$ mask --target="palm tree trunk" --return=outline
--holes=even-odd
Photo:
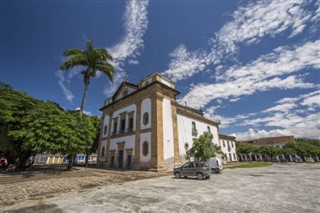
[[[84,116],[83,115],[84,108],[86,100],[87,92],[88,91],[89,79],[88,77],[84,77],[84,85],[85,83],[84,91],[81,103],[80,110],[80,117]]]

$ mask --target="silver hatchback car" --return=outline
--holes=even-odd
[[[188,162],[184,164],[180,167],[174,169],[173,173],[176,178],[193,176],[198,178],[200,180],[204,178],[205,177],[209,179],[212,173],[210,168],[208,162],[202,161],[191,161],[193,162]]]

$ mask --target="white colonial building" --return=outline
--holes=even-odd
[[[219,135],[218,122],[212,121],[204,117],[202,111],[177,104],[176,97],[179,93],[175,88],[175,82],[158,73],[154,73],[141,80],[137,84],[133,84],[126,81],[122,83],[118,89],[112,97],[105,101],[104,105],[101,109],[103,122],[99,146],[98,162],[100,166],[114,168],[159,171],[173,169],[174,165],[179,165],[185,161],[186,150],[192,147],[193,139],[207,131],[213,135],[213,143],[219,145]],[[235,145],[231,146],[235,151]]]
[[[219,134],[219,146],[221,147],[221,151],[226,155],[223,158],[223,162],[226,163],[232,162],[236,162],[238,161],[237,157],[236,148],[236,138],[232,136],[230,136]]]

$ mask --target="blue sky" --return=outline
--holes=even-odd
[[[91,80],[85,109],[89,114],[101,116],[99,110],[106,98],[115,91],[128,72],[129,81],[135,83],[152,72],[160,72],[176,81],[176,89],[180,91],[179,101],[195,108],[202,107],[206,116],[221,123],[221,132],[235,135],[239,140],[270,136],[287,135],[320,139],[320,72],[320,0],[260,1],[154,1],[29,1],[1,0],[1,64],[0,81],[10,84],[16,89],[26,92],[35,98],[57,102],[66,109],[76,109],[80,105],[83,89],[83,81],[78,69],[70,70],[64,73],[58,70],[63,59],[62,55],[65,50],[72,48],[84,49],[86,40],[91,39],[96,47],[105,48],[113,55],[117,72],[113,85],[105,75]]]

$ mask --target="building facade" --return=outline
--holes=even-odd
[[[219,134],[219,146],[221,147],[221,151],[226,155],[223,158],[223,162],[226,163],[233,162],[237,162],[238,160],[236,150],[236,138],[232,136],[230,136]]]
[[[102,126],[99,144],[98,161],[100,166],[112,168],[160,171],[173,169],[174,165],[179,165],[185,161],[184,156],[186,152],[192,145],[194,137],[197,137],[207,131],[213,135],[213,143],[219,144],[218,122],[212,121],[204,117],[202,111],[178,104],[175,97],[180,93],[175,88],[175,82],[158,73],[154,73],[141,80],[137,84],[133,84],[126,81],[122,83],[118,89],[112,97],[105,101],[104,106],[100,109],[102,112]]]

